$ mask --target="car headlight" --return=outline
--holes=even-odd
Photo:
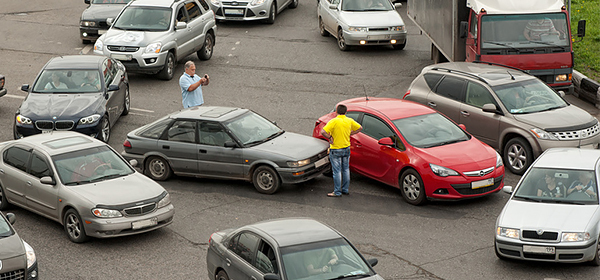
[[[120,211],[111,209],[94,208],[93,210],[92,208],[92,212],[96,217],[103,218],[109,218],[122,217],[122,215]]]
[[[160,53],[162,45],[160,42],[156,42],[156,43],[149,44],[146,48],[144,52],[147,53]]]
[[[101,116],[99,114],[96,114],[82,118],[79,120],[78,125],[91,125],[95,123],[99,120]]]
[[[161,208],[166,206],[170,204],[171,203],[170,196],[167,192],[166,196],[161,199],[158,203],[157,208]]]
[[[102,51],[103,49],[103,44],[102,40],[98,39],[97,39],[94,45],[94,50],[98,51]]]
[[[499,166],[503,166],[503,162],[502,158],[498,152],[496,152],[496,168],[501,167]]]
[[[26,251],[27,263],[27,267],[28,269],[33,265],[36,263],[36,256],[34,250],[27,242],[23,241],[22,241],[24,245]]]
[[[288,161],[287,164],[290,167],[300,167],[306,165],[310,163],[310,159],[304,159],[306,160],[294,161]]]
[[[96,22],[92,21],[80,21],[80,26],[91,27],[92,27],[96,26]]]
[[[220,4],[220,0],[211,0],[211,3],[214,5],[219,6]]]
[[[405,29],[405,27],[403,26],[393,26],[392,28],[391,26],[391,31],[404,31]]]
[[[561,75],[556,75],[555,77],[555,81],[558,82],[565,82],[571,80],[569,76],[571,75],[563,74],[559,74]]]
[[[249,4],[255,6],[257,5],[260,5],[266,2],[264,1],[266,0],[254,0]]]
[[[452,176],[457,176],[460,174],[459,173],[451,169],[441,166],[429,163],[430,167],[433,172],[434,173],[439,176],[443,177]]]
[[[352,27],[352,26],[348,28],[349,31],[354,32],[367,32],[368,30],[368,28],[366,27]]]
[[[540,139],[551,140],[559,140],[551,133],[550,133],[538,128],[535,128],[531,129],[531,131],[536,137]]]
[[[31,119],[19,114],[19,115],[16,116],[16,122],[21,125],[32,125],[32,123]]]
[[[497,235],[500,236],[517,239],[519,239],[519,231],[518,229],[499,227],[497,227]]]
[[[590,240],[591,236],[588,232],[562,232],[561,242],[568,242],[585,241]]]

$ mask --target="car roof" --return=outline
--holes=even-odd
[[[178,111],[169,115],[170,118],[185,119],[193,119],[210,120],[222,122],[236,117],[251,110],[240,108],[231,107],[213,106],[196,106],[192,107]]]
[[[107,57],[96,55],[70,55],[68,56],[61,56],[52,58],[46,65],[44,69],[81,69],[98,69],[101,64]]]
[[[260,222],[246,226],[246,228],[254,229],[263,233],[269,236],[279,244],[279,247],[284,247],[302,244],[322,241],[336,239],[342,237],[336,230],[320,222],[310,218],[287,218],[283,219],[277,219]]]
[[[368,99],[364,97],[359,98],[349,99],[339,103],[348,106],[348,111],[376,111],[386,116],[390,119],[394,120],[437,112],[435,110],[423,105],[412,101],[392,98],[386,98],[368,97]]]
[[[534,167],[539,168],[558,168],[569,169],[590,170],[594,170],[600,158],[600,150],[594,149],[566,148],[553,148],[547,150],[538,158],[534,164]]]
[[[184,2],[180,0],[132,0],[130,6],[143,6],[164,7],[171,7],[171,5],[180,1]]]
[[[510,83],[532,79],[536,79],[537,78],[524,72],[506,67],[482,63],[464,62],[447,62],[431,65],[423,68],[422,73],[426,73],[439,72],[440,74],[453,73],[480,80],[492,86]]]
[[[496,0],[471,0],[467,1],[467,7],[468,7],[479,13],[483,9],[488,14],[515,14],[538,13],[547,12],[545,13],[560,12],[565,5],[563,0],[538,0],[534,1],[512,0],[504,0],[500,1]]]
[[[77,132],[71,131],[53,131],[49,133],[38,134],[15,140],[13,141],[16,143],[23,143],[44,151],[50,155],[55,155],[77,150],[79,150],[106,145],[106,144],[98,140]]]

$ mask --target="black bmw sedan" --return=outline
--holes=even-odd
[[[14,123],[14,138],[18,139],[26,136],[58,130],[73,130],[99,139],[107,143],[110,136],[111,128],[121,115],[128,115],[130,105],[129,82],[125,67],[118,61],[108,57],[91,55],[72,55],[52,58],[42,69],[35,80],[33,86],[25,84],[20,89],[29,93],[16,113]]]

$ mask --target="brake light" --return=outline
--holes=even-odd
[[[125,140],[125,142],[123,144],[124,147],[127,148],[132,148],[132,146],[130,142],[131,141]]]
[[[410,93],[410,89],[409,89],[402,98],[403,99],[405,99]]]

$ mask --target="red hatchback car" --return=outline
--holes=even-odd
[[[423,204],[429,199],[458,199],[482,196],[499,191],[503,186],[504,166],[500,155],[492,148],[478,140],[464,130],[464,126],[460,126],[431,108],[411,101],[389,98],[357,98],[339,102],[349,108],[346,116],[352,118],[362,125],[363,129],[360,133],[351,136],[351,151],[350,170],[400,189],[405,201],[415,205]],[[313,130],[313,137],[324,139],[320,132],[327,122],[337,115],[334,111],[318,119]]]

